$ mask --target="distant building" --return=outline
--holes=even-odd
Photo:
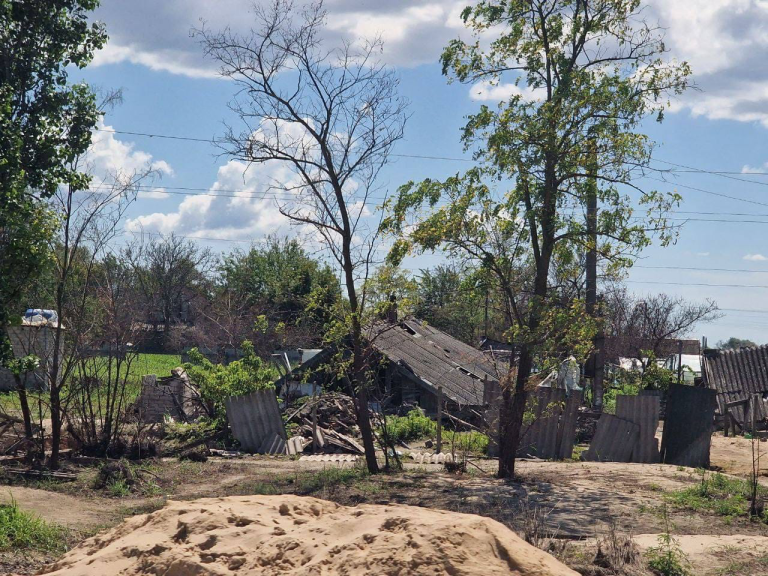
[[[40,390],[48,388],[47,374],[51,368],[55,343],[55,332],[58,325],[58,317],[55,312],[48,311],[28,310],[21,324],[7,327],[7,332],[16,358],[21,358],[31,354],[39,357],[40,363],[38,370],[23,375],[25,384],[28,389]],[[0,391],[16,390],[16,383],[13,375],[10,370],[0,367]],[[36,312],[45,312],[45,315]]]

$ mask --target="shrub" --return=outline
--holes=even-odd
[[[50,552],[65,550],[68,533],[66,529],[57,525],[49,523],[27,512],[21,510],[15,500],[8,504],[0,504],[0,551],[15,551],[27,549]]]
[[[274,382],[279,376],[275,368],[257,356],[251,342],[245,340],[241,347],[244,354],[243,358],[225,365],[212,363],[195,348],[189,351],[190,362],[186,363],[184,367],[193,383],[197,386],[202,401],[209,410],[210,415],[219,426],[223,426],[225,419],[225,399],[232,396],[244,395],[259,390],[270,388],[274,387]]]
[[[395,416],[387,417],[386,424],[389,437],[391,441],[395,443],[411,441],[435,436],[437,427],[436,422],[426,416],[419,409],[415,409],[410,411],[407,415],[403,417]]]

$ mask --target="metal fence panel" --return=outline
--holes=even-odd
[[[616,401],[616,416],[638,425],[640,429],[638,441],[635,445],[630,458],[630,462],[643,463],[659,463],[659,447],[656,432],[659,422],[660,400],[658,396],[638,396],[618,395]]]
[[[665,463],[693,467],[710,467],[710,447],[717,393],[713,390],[682,385],[672,385],[670,389],[665,423],[662,438],[661,461]]]
[[[281,445],[284,452],[287,438],[279,410],[274,389],[266,389],[257,391],[247,395],[227,398],[225,402],[227,416],[233,435],[240,443],[244,450],[251,452],[261,452],[274,453],[280,450]]]
[[[640,435],[640,428],[637,424],[610,414],[602,414],[599,419],[594,437],[588,450],[583,454],[584,460],[604,462],[629,462],[635,445]]]

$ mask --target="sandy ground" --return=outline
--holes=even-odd
[[[119,510],[124,504],[119,500],[100,499],[95,500],[44,490],[19,486],[12,486],[4,489],[0,494],[0,503],[6,503],[15,500],[22,509],[29,511],[46,520],[60,524],[77,531],[91,531],[95,527],[109,523],[118,514]]]
[[[712,438],[710,457],[712,467],[737,476],[748,477],[752,472],[753,455],[752,451],[753,441],[740,437],[725,437],[720,433],[716,433]],[[759,476],[768,477],[768,440],[763,440],[754,442],[756,453],[759,458]],[[764,478],[761,480],[768,485],[768,478]]]
[[[169,574],[225,575],[229,574],[298,575],[414,575],[461,574],[465,576],[487,576],[515,574],[530,576],[578,576],[575,572],[541,550],[528,544],[500,523],[482,517],[413,507],[364,505],[347,507],[314,498],[281,495],[201,499],[189,502],[171,502],[163,509],[148,515],[131,518],[108,533],[88,540],[65,556],[46,573],[73,576],[97,576],[120,573],[125,576],[137,576],[148,573]]]
[[[675,466],[610,463],[560,462],[521,460],[517,468],[523,482],[508,483],[494,478],[496,461],[477,461],[473,473],[460,476],[447,474],[440,465],[407,464],[405,474],[380,475],[360,482],[317,489],[311,494],[346,505],[371,504],[389,505],[398,504],[484,515],[521,532],[535,510],[545,534],[584,542],[603,534],[612,523],[623,533],[634,534],[643,549],[656,544],[657,535],[667,529],[660,511],[666,492],[687,487],[700,480],[699,471]],[[159,468],[176,467],[172,481],[163,485],[164,494],[146,497],[111,498],[99,491],[51,491],[49,487],[7,486],[0,493],[5,502],[14,497],[22,508],[87,535],[115,523],[131,508],[150,509],[165,498],[189,500],[204,497],[254,494],[266,487],[274,487],[274,493],[301,493],[296,483],[302,474],[311,476],[322,469],[352,466],[269,457],[251,457],[226,462],[212,457],[207,463],[182,464],[174,460],[160,463]],[[725,519],[712,514],[670,510],[671,529],[689,555],[699,576],[768,574],[768,565],[748,563],[764,556],[768,562],[768,527],[760,523]],[[741,438],[726,438],[716,434],[712,440],[711,461],[713,468],[745,478],[751,471],[752,441]],[[768,453],[761,461],[762,482],[768,485]],[[768,452],[768,444],[760,441],[761,452]],[[728,568],[741,565],[740,571]]]

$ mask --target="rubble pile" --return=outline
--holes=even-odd
[[[290,414],[289,420],[300,423],[299,434],[307,440],[307,446],[311,447],[315,442],[319,450],[328,453],[335,453],[344,452],[356,454],[364,453],[356,420],[354,402],[352,398],[340,393],[327,393],[307,400],[303,405]],[[313,420],[316,416],[316,432],[313,443]]]

